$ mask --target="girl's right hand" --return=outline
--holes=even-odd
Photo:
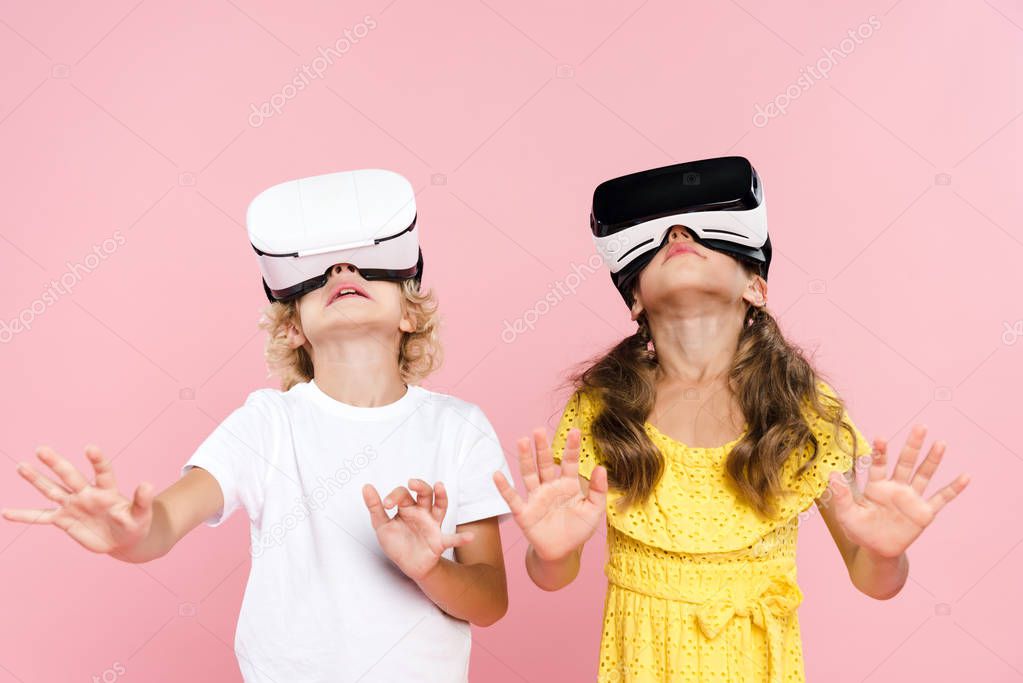
[[[58,507],[47,509],[3,509],[2,514],[6,520],[32,524],[51,524],[59,528],[84,547],[93,552],[115,554],[129,550],[147,536],[152,522],[153,487],[144,482],[136,489],[133,500],[126,497],[118,491],[111,464],[95,446],[86,446],[86,454],[95,472],[95,483],[91,483],[72,464],[45,445],[36,450],[37,457],[59,477],[60,484],[37,472],[27,463],[18,463],[17,472]]]
[[[537,557],[547,562],[561,560],[583,545],[596,531],[605,509],[608,486],[606,469],[602,466],[594,467],[585,495],[578,477],[580,438],[580,431],[576,429],[569,430],[560,468],[554,461],[545,430],[537,429],[533,433],[537,456],[534,457],[528,436],[518,440],[519,459],[522,478],[527,490],[525,502],[500,472],[494,474],[495,484],[512,511],[515,520],[532,546]]]

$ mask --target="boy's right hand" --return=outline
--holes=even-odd
[[[144,482],[136,489],[133,500],[125,497],[118,490],[111,464],[95,446],[86,446],[86,454],[95,472],[95,484],[91,482],[69,462],[51,449],[44,446],[37,449],[37,457],[58,476],[60,484],[37,472],[27,463],[18,463],[17,472],[58,507],[47,509],[3,509],[2,514],[6,520],[32,524],[51,524],[61,529],[84,547],[93,552],[114,554],[129,550],[147,536],[152,522],[153,487]]]
[[[528,494],[525,502],[500,472],[494,472],[495,484],[512,511],[515,520],[532,546],[536,555],[543,561],[558,561],[568,556],[587,541],[597,529],[605,509],[608,486],[606,469],[600,465],[593,469],[585,495],[578,477],[580,440],[579,429],[569,430],[560,468],[554,461],[545,430],[537,429],[533,433],[537,456],[534,457],[528,436],[518,440],[520,471]]]

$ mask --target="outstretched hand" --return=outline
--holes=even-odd
[[[841,473],[831,473],[829,486],[832,491],[836,517],[850,539],[861,547],[882,557],[890,558],[899,557],[932,522],[939,511],[964,490],[969,481],[968,475],[962,474],[928,498],[924,498],[924,492],[942,459],[945,449],[945,442],[933,442],[926,458],[913,473],[913,469],[922,447],[927,428],[921,425],[915,425],[902,450],[891,477],[886,479],[887,459],[887,442],[881,438],[874,441],[874,453],[866,484],[861,495],[855,496]]]
[[[99,553],[116,553],[130,548],[146,536],[151,525],[154,492],[152,486],[146,483],[139,485],[132,500],[119,492],[111,463],[96,446],[86,446],[86,454],[95,472],[95,483],[91,482],[73,465],[50,448],[43,446],[36,449],[37,457],[57,475],[60,484],[37,472],[28,463],[19,463],[16,472],[58,507],[45,509],[3,509],[3,518],[11,521],[32,524],[51,524],[59,528],[88,550]]]
[[[422,580],[439,562],[443,552],[450,548],[458,547],[472,541],[474,536],[472,532],[449,534],[442,533],[441,524],[448,508],[448,497],[443,483],[439,481],[432,487],[422,479],[410,479],[408,488],[400,486],[391,491],[382,501],[374,486],[367,484],[363,487],[364,502],[369,512],[371,521],[381,547],[385,553],[407,576],[416,581]],[[397,506],[398,510],[392,519],[385,510]],[[409,489],[415,492],[416,496],[412,496]]]
[[[518,440],[520,470],[528,497],[524,501],[501,472],[495,472],[494,480],[500,493],[508,504],[516,522],[540,559],[547,561],[557,561],[567,556],[587,541],[596,530],[605,510],[608,487],[606,469],[602,466],[595,467],[591,475],[587,492],[584,496],[578,479],[580,440],[580,429],[569,430],[560,467],[556,464],[544,429],[536,429],[532,435],[537,455],[534,456],[528,436]]]

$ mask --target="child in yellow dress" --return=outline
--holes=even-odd
[[[926,432],[922,425],[914,426],[891,477],[886,479],[886,441],[877,438],[872,446],[847,416],[843,401],[783,334],[767,308],[767,269],[771,258],[760,178],[743,157],[726,157],[657,169],[609,181],[595,191],[591,228],[639,329],[571,378],[575,387],[550,446],[543,428],[519,440],[520,467],[527,494],[525,501],[500,473],[494,478],[530,544],[526,554],[527,572],[545,590],[558,590],[576,578],[583,546],[607,511],[607,586],[598,672],[598,681],[699,681],[793,683],[805,681],[797,608],[804,598],[796,580],[795,554],[798,522],[815,502],[859,591],[880,600],[899,593],[908,573],[907,548],[969,481],[964,474],[928,498],[922,496],[943,455],[945,443],[934,442],[921,466],[913,472]],[[719,239],[729,225],[745,244]],[[858,490],[855,472],[869,470],[864,490]],[[620,267],[631,249],[634,260]]]

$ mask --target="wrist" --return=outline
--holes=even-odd
[[[419,567],[416,571],[409,573],[409,577],[420,586],[433,580],[442,570],[443,556],[436,556],[435,562],[428,567]]]
[[[860,545],[856,551],[865,559],[875,565],[886,565],[884,564],[896,565],[900,563],[905,553],[901,552],[897,554],[884,553],[866,546]]]
[[[141,560],[138,554],[137,549],[140,543],[136,543],[131,545],[118,547],[111,550],[106,553],[111,557],[120,561],[131,563],[139,563]]]
[[[557,552],[550,554],[546,554],[538,549],[534,544],[530,543],[527,549],[527,553],[531,553],[536,561],[545,564],[553,565],[563,563],[573,556],[577,552],[577,548],[564,552]]]

